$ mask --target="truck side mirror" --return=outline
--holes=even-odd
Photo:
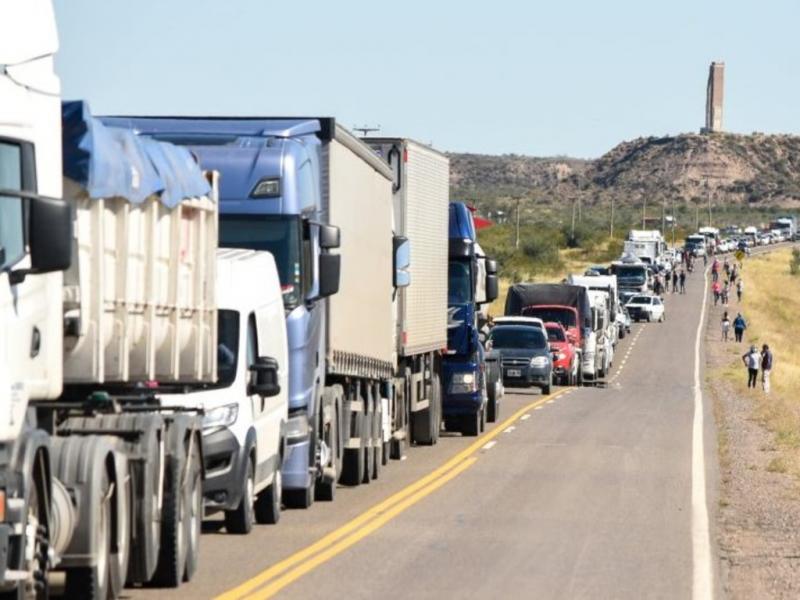
[[[487,258],[485,261],[487,275],[496,275],[498,271],[498,265],[496,260]]]
[[[339,227],[329,225],[319,224],[319,246],[323,249],[335,249],[340,247],[340,231]]]
[[[251,382],[249,383],[247,391],[248,395],[252,395],[256,394],[264,398],[273,397],[279,394],[281,390],[278,380],[278,372],[279,366],[277,360],[271,357],[258,357],[255,363],[249,367],[251,374]]]
[[[331,296],[335,294],[339,291],[340,283],[341,259],[340,255],[328,254],[321,254],[318,258],[319,271],[318,294],[319,299]]]
[[[410,240],[403,236],[394,236],[393,241],[394,263],[393,286],[396,288],[406,287],[410,285],[411,281],[411,277],[408,270],[410,266]]]
[[[491,302],[495,300],[499,295],[499,284],[497,275],[491,274],[486,276],[486,301]]]
[[[73,229],[71,208],[65,200],[20,193],[19,196],[27,198],[29,211],[28,236],[28,243],[30,251],[31,269],[12,272],[12,283],[21,283],[27,274],[40,274],[66,270],[71,265]]]

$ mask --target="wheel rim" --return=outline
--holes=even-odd
[[[246,482],[245,497],[245,509],[248,516],[248,520],[253,511],[254,499],[254,484],[252,472],[252,468]]]
[[[45,553],[43,538],[39,531],[40,526],[39,513],[38,496],[34,483],[29,497],[26,523],[26,538],[29,540],[34,540],[32,550],[27,550],[24,558],[25,562],[25,569],[28,573],[28,577],[26,583],[26,597],[30,597],[34,598],[38,597],[36,590],[36,584],[39,579],[44,577],[40,567],[40,557]]]
[[[282,495],[282,477],[281,470],[279,467],[275,472],[273,485],[275,492],[273,498],[276,508],[280,506]]]

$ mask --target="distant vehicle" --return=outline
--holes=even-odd
[[[596,265],[592,265],[585,270],[585,275],[597,275],[606,276],[610,274],[610,268],[607,266]]]
[[[544,331],[545,329],[545,323],[541,318],[524,316],[502,316],[493,318],[495,326],[503,324],[518,325],[526,325],[536,327]]]
[[[660,231],[656,230],[631,230],[628,235],[624,243],[623,254],[634,256],[643,262],[650,264],[656,263],[656,261],[666,249],[666,244]]]
[[[626,309],[623,305],[617,313],[616,317],[616,321],[618,328],[618,338],[623,339],[631,330],[631,319]]]
[[[544,332],[532,327],[524,325],[498,325],[492,329],[489,338],[493,348],[500,351],[503,370],[503,384],[508,387],[539,387],[543,394],[549,394],[552,388],[553,380],[553,366],[550,347]]]
[[[647,265],[632,256],[625,256],[619,261],[615,261],[610,268],[610,274],[616,276],[619,290],[629,290],[640,293],[645,292],[648,288],[649,279]]]
[[[560,323],[554,322],[549,322],[545,324],[548,340],[552,353],[552,358],[554,375],[554,379],[561,385],[575,386],[578,382],[578,357],[573,344],[569,341],[566,331]]]
[[[701,257],[706,255],[706,245],[707,241],[705,236],[701,234],[694,234],[687,237],[685,243],[684,250],[692,255],[696,257]]]
[[[636,321],[645,320],[648,322],[654,321],[663,322],[665,319],[665,310],[663,302],[658,296],[650,295],[637,295],[627,302],[626,308],[632,320]]]

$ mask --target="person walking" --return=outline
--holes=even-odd
[[[664,275],[664,292],[665,294],[669,292],[670,283],[671,277],[671,273],[667,271]]]
[[[725,311],[722,318],[721,322],[722,336],[721,340],[727,343],[728,339],[731,322],[727,311]]]
[[[679,275],[680,291],[681,294],[685,294],[685,286],[686,274],[684,270],[681,270]]]
[[[762,381],[762,388],[764,392],[768,394],[770,391],[770,375],[773,364],[773,356],[767,344],[763,344],[762,348],[761,357]]]
[[[661,277],[660,275],[656,275],[654,279],[653,286],[653,291],[656,296],[660,296],[661,294]]]
[[[712,291],[714,299],[714,306],[716,306],[720,300],[721,288],[719,281],[715,280],[712,285]]]
[[[746,322],[741,313],[737,313],[737,315],[733,322],[734,333],[736,342],[743,342],[743,333],[747,326]]]
[[[740,303],[742,302],[743,288],[743,280],[740,278],[736,283],[736,290],[738,302]]]
[[[723,285],[721,289],[720,299],[722,304],[727,307],[728,306],[729,288],[729,284],[727,280],[726,280]]]
[[[759,354],[755,345],[751,345],[750,350],[742,356],[743,362],[748,370],[748,388],[756,388],[758,372],[761,361],[761,355]]]
[[[678,282],[679,276],[677,270],[673,271],[672,278],[672,293],[674,293],[678,292]]]
[[[713,282],[717,282],[719,278],[719,263],[717,259],[715,258],[712,264],[711,270],[712,274],[712,280]]]

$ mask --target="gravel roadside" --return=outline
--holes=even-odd
[[[746,370],[741,367],[741,379],[733,382],[721,375],[719,371],[730,366],[731,359],[742,355],[750,343],[720,342],[720,321],[725,307],[711,305],[706,328],[707,377],[714,382],[704,390],[714,403],[719,439],[720,479],[719,508],[717,515],[718,542],[723,590],[729,599],[800,598],[800,494],[797,481],[793,477],[774,468],[778,454],[773,435],[755,419],[755,404],[761,392],[760,388],[750,394],[746,388]],[[735,300],[727,309],[735,315]]]

